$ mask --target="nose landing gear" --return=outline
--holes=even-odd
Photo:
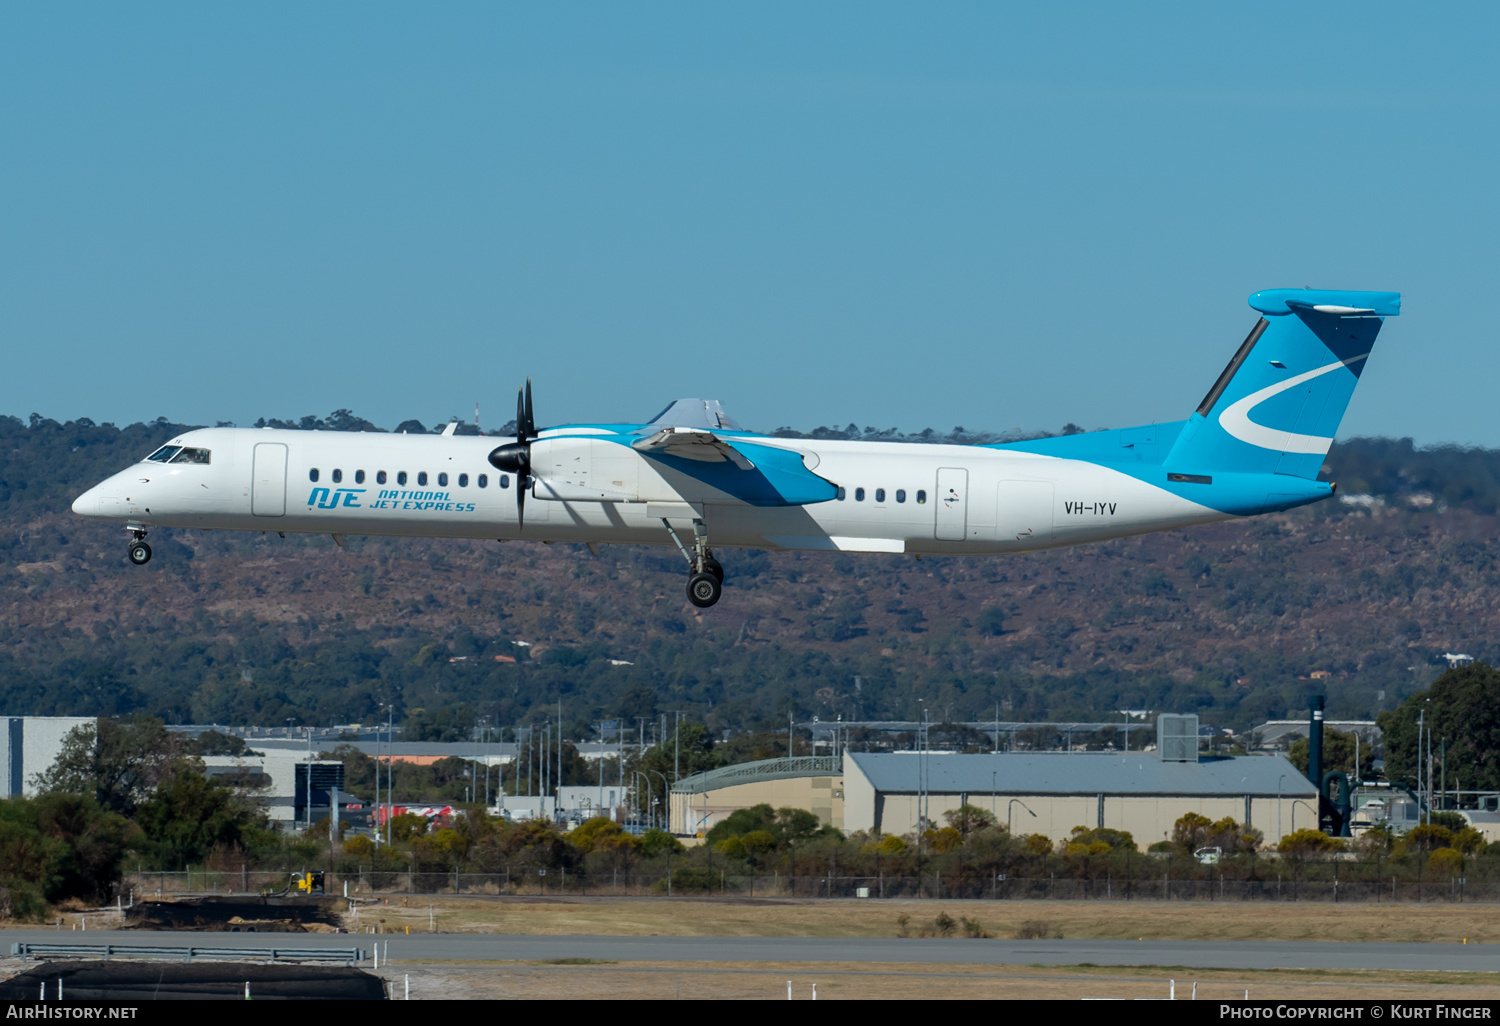
[[[128,558],[134,565],[144,565],[151,559],[152,551],[149,545],[145,542],[146,532],[142,530],[132,530],[132,540],[128,548]]]
[[[724,568],[713,556],[708,546],[706,527],[701,519],[693,519],[694,547],[690,554],[667,519],[662,517],[663,525],[689,564],[690,574],[687,586],[688,601],[699,608],[707,608],[716,604],[721,597],[724,575]]]

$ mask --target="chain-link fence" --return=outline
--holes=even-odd
[[[498,873],[427,872],[366,867],[351,873],[324,873],[324,894],[354,897],[406,895],[734,896],[748,898],[802,898],[1036,900],[1309,901],[1332,902],[1494,902],[1500,899],[1500,881],[1453,877],[1429,879],[1305,879],[1293,875],[1253,880],[1217,878],[1173,879],[1169,876],[1125,879],[1032,878],[968,874],[948,876],[738,875],[699,866],[683,866],[652,873],[618,871],[588,874],[557,870],[520,869]],[[120,892],[135,899],[296,892],[290,874],[280,871],[183,871],[127,873]]]

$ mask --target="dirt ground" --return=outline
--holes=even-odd
[[[381,973],[390,982],[392,996],[401,1000],[409,984],[411,999],[487,1000],[492,999],[704,1000],[745,999],[786,1000],[789,981],[793,1000],[819,1000],[864,1000],[1168,998],[1174,978],[1176,999],[1200,999],[1204,1000],[1274,1000],[1303,999],[1500,1000],[1500,983],[1491,974],[1389,973],[1343,973],[1308,971],[1253,972],[1085,967],[1054,968],[835,963],[818,964],[728,963],[717,965],[625,962],[560,965],[543,963],[477,963],[460,966],[397,962]]]
[[[1453,905],[1196,902],[826,900],[611,898],[468,898],[449,897],[390,899],[390,905],[366,906],[345,921],[356,930],[464,933],[720,936],[897,937],[899,916],[909,916],[908,930],[914,934],[942,911],[955,919],[972,918],[994,937],[1012,937],[1025,921],[1043,921],[1063,937],[1077,939],[1228,940],[1430,942],[1500,942],[1500,918],[1494,905]]]

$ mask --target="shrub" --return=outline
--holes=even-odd
[[[943,937],[951,937],[955,931],[957,923],[945,912],[940,912],[934,921],[934,930],[937,935]]]
[[[1458,876],[1463,872],[1465,861],[1463,854],[1452,848],[1445,847],[1434,850],[1430,855],[1428,861],[1428,870],[1436,876]]]
[[[1024,940],[1047,939],[1063,939],[1060,931],[1056,930],[1050,922],[1045,920],[1027,920],[1020,923],[1013,935],[1013,939]]]

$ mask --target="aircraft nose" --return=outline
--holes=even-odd
[[[94,487],[84,492],[73,501],[71,508],[73,513],[84,516],[94,515],[98,511],[99,503],[98,487]]]

